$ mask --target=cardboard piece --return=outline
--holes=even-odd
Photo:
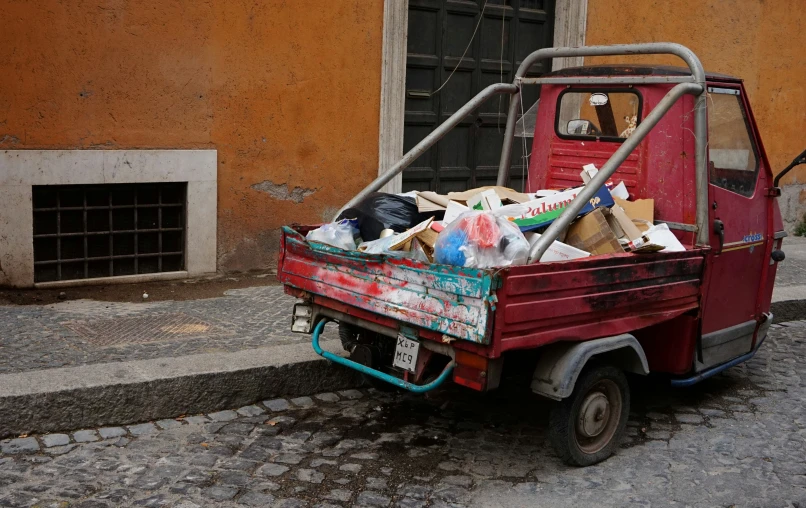
[[[632,219],[633,224],[643,233],[644,233],[654,225],[648,221],[647,221],[640,219]]]
[[[430,227],[416,234],[416,236],[424,246],[431,247],[429,248],[433,249],[437,240],[439,233]]]
[[[665,252],[672,252],[685,251],[686,249],[668,227],[664,222],[653,226],[647,231],[645,235],[652,243],[665,247],[660,251]]]
[[[598,172],[598,168],[593,164],[587,164],[583,166],[583,170],[580,175],[581,179],[582,179],[583,183],[587,184]]]
[[[578,187],[518,205],[512,205],[506,206],[496,211],[496,215],[504,216],[519,226],[522,231],[528,231],[548,225],[561,215],[564,210],[584,187]],[[578,215],[583,215],[598,207],[611,207],[614,203],[613,199],[606,187],[602,186],[590,201],[583,207]],[[506,213],[512,210],[511,214]]]
[[[614,198],[615,203],[622,207],[627,215],[634,220],[643,220],[652,223],[654,222],[654,199],[641,199],[633,201],[628,201],[618,198]]]
[[[584,251],[558,241],[554,241],[539,260],[541,262],[565,261],[580,258],[589,257],[590,253]],[[528,232],[524,235],[529,242],[532,247],[541,236],[539,233],[532,232]]]
[[[410,244],[411,239],[420,233],[426,230],[430,225],[434,218],[432,217],[411,228],[405,232],[394,236],[395,240],[390,246],[388,250],[409,250],[402,248]]]
[[[385,251],[408,250],[411,245],[411,241],[417,234],[422,232],[428,228],[433,221],[433,216],[403,233],[368,242],[362,243],[358,248],[359,251],[373,253],[384,253]]]
[[[626,247],[632,252],[657,252],[663,250],[664,246],[651,241],[624,211],[618,204],[608,209],[602,209],[608,223],[621,244]]]
[[[467,200],[467,206],[472,209],[481,211],[486,210],[492,210],[500,208],[503,206],[501,200],[494,189],[489,189],[473,196]]]
[[[487,186],[469,190],[462,192],[452,192],[447,195],[448,199],[461,202],[466,202],[478,193],[488,190],[494,190],[502,202],[507,201],[514,203],[525,203],[532,200],[533,196],[523,193],[518,192],[512,189],[496,186]]]
[[[433,249],[426,246],[422,242],[418,236],[411,239],[411,244],[407,250],[413,253],[412,259],[423,261],[430,263],[434,263],[433,253]]]
[[[623,181],[617,185],[611,188],[610,189],[611,194],[614,198],[618,198],[626,201],[629,197],[629,192],[626,187]]]
[[[633,241],[641,238],[642,234],[638,227],[633,224],[632,220],[619,205],[615,205],[608,210],[603,211],[610,227],[618,238],[624,238],[629,241]]]
[[[419,212],[424,213],[435,211],[441,211],[446,209],[450,200],[446,197],[430,191],[425,191],[423,192],[417,192],[415,199]]]
[[[592,255],[597,255],[624,252],[615,234],[610,227],[602,211],[598,209],[594,210],[576,221],[570,227],[565,242],[569,245],[578,249],[588,252]]]
[[[442,221],[444,225],[447,225],[454,221],[460,215],[465,212],[469,211],[471,209],[455,201],[450,201],[446,208],[444,217]]]

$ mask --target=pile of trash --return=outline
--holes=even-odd
[[[435,263],[473,268],[490,268],[526,264],[530,249],[549,225],[560,216],[568,205],[584,187],[561,190],[542,190],[535,193],[522,193],[503,187],[482,187],[463,192],[440,195],[433,192],[411,192],[398,195],[373,193],[354,207],[343,211],[336,222],[324,225],[308,233],[307,239],[343,249],[412,259],[426,263]],[[664,223],[654,225],[654,199],[631,200],[623,181],[616,185],[608,181],[582,209],[575,220],[545,252],[539,262],[564,261],[598,255],[628,252],[641,253],[682,251],[686,249]],[[587,164],[580,175],[585,184],[598,172],[595,165]]]

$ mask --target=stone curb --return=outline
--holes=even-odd
[[[252,404],[256,401],[278,397],[293,397],[326,391],[340,390],[362,386],[363,380],[359,374],[322,359],[312,351],[308,343],[226,353],[218,353],[33,371],[0,375],[0,439],[34,433],[42,434],[75,429],[122,425],[138,422],[175,418],[179,415],[205,413]],[[806,299],[774,302],[771,308],[775,323],[800,320],[806,315]],[[339,351],[339,341],[323,341],[324,348]]]
[[[770,311],[773,315],[773,322],[778,323],[801,320],[806,318],[806,299],[801,299],[797,300],[789,300],[772,302]]]
[[[151,437],[163,431],[189,425],[223,424],[256,418],[272,425],[286,423],[289,419],[286,414],[297,410],[310,409],[327,404],[340,403],[351,403],[365,398],[367,394],[371,395],[379,393],[372,389],[363,391],[356,389],[347,389],[336,392],[325,392],[310,396],[303,396],[289,399],[281,398],[261,401],[235,410],[226,410],[189,416],[185,416],[129,425],[77,430],[39,435],[28,435],[7,439],[0,439],[0,457],[43,452],[52,455],[60,455],[68,452],[82,444],[106,446],[111,445],[122,447],[141,437]]]
[[[36,433],[50,433],[67,430],[119,425],[173,418],[185,414],[207,413],[234,407],[246,406],[257,401],[279,397],[292,397],[327,391],[342,390],[361,386],[362,380],[360,374],[322,359],[313,352],[309,344],[304,343],[242,351],[91,365],[0,375],[0,438]],[[339,341],[323,341],[323,348],[336,351],[340,349]]]

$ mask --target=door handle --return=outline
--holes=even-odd
[[[716,219],[713,223],[713,227],[714,231],[719,237],[719,250],[716,254],[721,254],[724,246],[724,224],[722,220]]]

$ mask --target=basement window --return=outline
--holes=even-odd
[[[33,220],[34,276],[35,282],[44,282],[158,273],[183,270],[185,266],[186,202],[186,183],[160,183],[156,184],[103,184],[91,185],[33,186]]]

